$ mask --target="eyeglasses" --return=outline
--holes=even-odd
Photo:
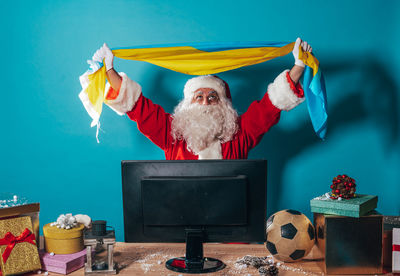
[[[200,91],[196,92],[193,98],[194,101],[197,102],[203,102],[205,97],[207,98],[207,102],[211,104],[214,103],[218,102],[219,99],[218,94],[217,92],[212,90],[213,91],[206,92]]]

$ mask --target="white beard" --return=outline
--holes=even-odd
[[[238,117],[237,113],[233,108],[231,102],[224,99],[215,105],[202,105],[195,103],[191,103],[185,100],[181,101],[174,111],[171,129],[173,138],[176,140],[185,140],[187,144],[188,149],[195,154],[197,154],[208,147],[214,142],[218,140],[223,143],[231,140],[238,129],[237,121]]]

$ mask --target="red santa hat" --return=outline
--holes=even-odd
[[[201,88],[211,88],[217,92],[220,99],[228,99],[232,101],[229,87],[227,83],[219,77],[212,75],[203,75],[205,76],[200,76],[189,79],[186,83],[184,87],[184,96],[185,100],[193,98],[193,93]]]

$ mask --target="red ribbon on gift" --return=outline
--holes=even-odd
[[[3,259],[3,261],[5,264],[11,252],[17,243],[28,242],[34,245],[36,245],[35,240],[35,236],[28,228],[24,228],[26,229],[17,237],[14,236],[11,232],[7,232],[4,237],[4,238],[0,239],[0,245],[7,245],[6,249],[5,250],[2,255]]]
[[[394,244],[393,247],[393,251],[400,251],[400,245]]]

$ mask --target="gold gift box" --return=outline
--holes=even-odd
[[[39,218],[40,204],[38,203],[29,203],[31,204],[27,204],[16,206],[4,208],[0,208],[0,219],[8,218],[13,217],[28,216],[31,218],[32,226],[32,231],[35,235],[36,239],[36,244],[39,245],[39,227],[40,229],[39,222]]]
[[[19,243],[16,243],[9,256],[5,263],[2,256],[8,245],[0,245],[0,262],[3,275],[7,275],[24,273],[36,270],[41,269],[41,264],[38,252],[37,246],[32,244],[28,242],[23,242]],[[0,219],[0,238],[3,239],[8,231],[9,232],[16,237],[19,237],[27,227],[32,233],[32,224],[31,219],[28,215],[24,217],[21,217],[5,219]]]
[[[70,254],[78,252],[84,250],[83,236],[84,224],[78,223],[77,227],[72,228],[68,229],[57,228],[56,226],[50,226],[50,224],[46,224],[43,228],[43,232],[45,240],[45,247],[46,251],[50,253],[52,252],[56,254]]]
[[[374,211],[359,218],[314,213],[314,222],[316,233],[316,244],[323,256],[323,260],[318,262],[325,274],[337,274],[341,275],[350,274],[381,274],[383,271],[383,242],[382,238],[383,234],[383,216]]]

